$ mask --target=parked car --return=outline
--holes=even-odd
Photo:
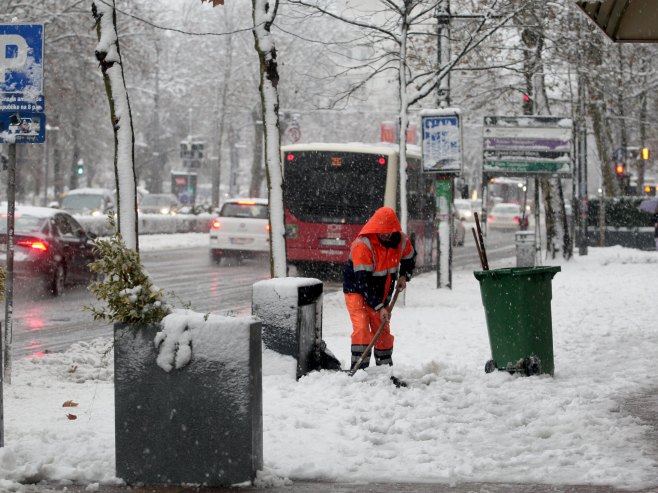
[[[16,207],[14,218],[15,225],[14,248],[14,277],[20,289],[20,282],[39,282],[46,292],[54,296],[62,295],[65,284],[86,284],[96,275],[89,270],[88,264],[98,259],[94,243],[95,235],[85,231],[79,223],[69,213],[51,208],[39,207]],[[0,220],[0,262],[6,264],[7,242],[7,213],[5,209]]]
[[[181,205],[177,197],[172,194],[152,194],[150,193],[143,196],[139,205],[138,210],[141,213],[169,215],[176,215],[179,211]]]
[[[60,209],[75,215],[90,215],[97,216],[104,215],[115,208],[115,202],[114,195],[110,190],[101,188],[81,188],[68,191],[58,204]]]
[[[247,257],[269,254],[269,212],[267,199],[253,198],[245,199],[229,199],[222,206],[217,217],[211,222],[210,233],[210,255],[212,260],[218,264],[222,258],[235,259],[239,261]]]
[[[471,201],[467,199],[455,199],[454,204],[456,211],[458,219],[463,219],[467,221],[474,221],[473,211],[471,205]]]
[[[487,226],[493,229],[508,230],[516,230],[520,229],[522,217],[522,209],[520,205],[515,203],[499,203],[494,205],[487,217]],[[526,214],[526,220],[530,219]]]

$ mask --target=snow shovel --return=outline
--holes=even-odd
[[[369,354],[382,332],[386,324],[386,321],[382,321],[380,325],[373,338],[352,369],[350,369],[348,373],[350,377],[353,376],[360,367],[364,360]],[[392,300],[388,307],[389,314],[391,313],[400,292],[400,290],[396,287]]]

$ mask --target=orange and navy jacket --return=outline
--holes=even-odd
[[[398,277],[403,275],[410,279],[415,265],[415,252],[410,240],[405,233],[401,232],[401,226],[395,213],[390,207],[379,208],[361,230],[359,234],[352,244],[349,257],[344,267],[343,278],[343,293],[356,293],[362,295],[368,306],[376,310],[388,305],[392,296],[393,287]],[[378,239],[377,233],[393,233],[392,240],[384,244]]]

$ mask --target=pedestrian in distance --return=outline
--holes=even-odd
[[[401,231],[401,225],[394,211],[388,207],[379,208],[363,227],[351,246],[349,258],[344,266],[343,279],[343,290],[353,329],[351,337],[351,366],[352,370],[364,353],[382,323],[386,325],[374,345],[374,353],[376,365],[392,365],[394,338],[390,331],[390,313],[388,307],[397,283],[397,290],[404,290],[413,273],[416,253],[407,235]],[[366,355],[359,368],[369,367],[370,355]]]

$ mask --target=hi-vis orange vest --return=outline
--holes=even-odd
[[[363,227],[358,236],[351,245],[350,256],[344,267],[344,273],[343,292],[348,293],[357,293],[362,295],[369,306],[376,310],[388,304],[392,295],[394,284],[401,274],[410,279],[415,265],[415,251],[407,235],[401,231],[399,220],[392,209],[387,207],[382,207],[376,211],[369,221]],[[394,233],[392,241],[382,244],[377,235],[379,233]]]

